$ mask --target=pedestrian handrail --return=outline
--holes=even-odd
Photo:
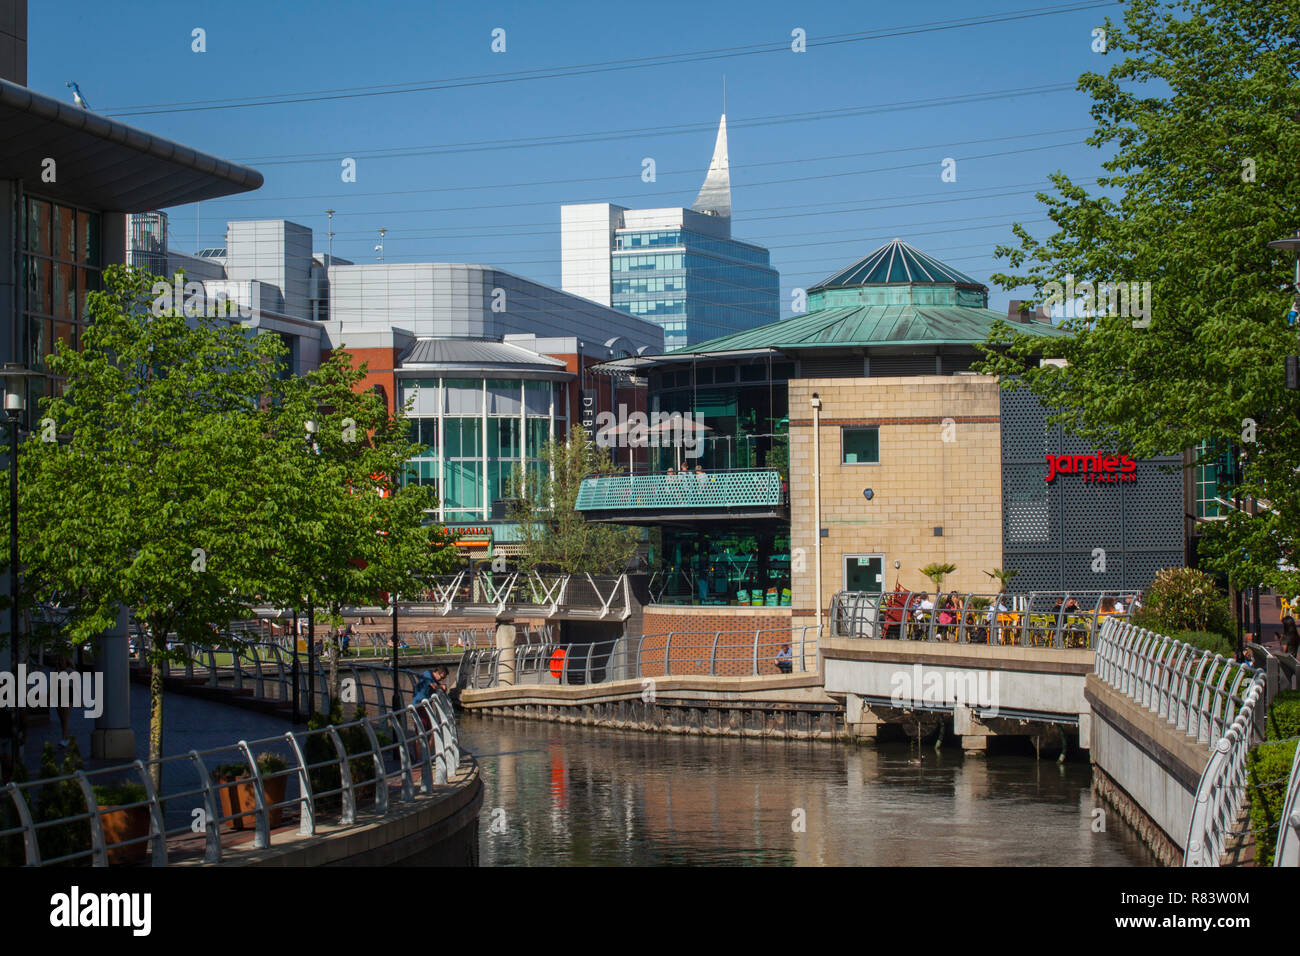
[[[1300,867],[1300,745],[1298,743],[1290,772],[1279,825],[1279,830],[1274,857],[1274,867]]]
[[[278,819],[297,813],[297,834],[314,835],[322,812],[336,813],[340,826],[355,824],[362,799],[372,799],[372,811],[382,818],[395,809],[389,790],[395,788],[397,803],[409,803],[448,783],[460,768],[461,756],[451,704],[440,691],[418,704],[337,725],[160,758],[6,785],[0,807],[0,860],[10,861],[15,843],[20,844],[23,866],[45,866],[86,862],[102,867],[143,854],[146,844],[151,865],[166,865],[176,856],[222,862],[224,824],[239,828],[252,817],[254,849],[269,848]],[[91,781],[138,782],[143,798],[108,807],[99,805]],[[66,788],[78,792],[84,810],[55,816],[42,800],[58,800]],[[218,777],[222,758],[233,755],[247,773],[236,778]],[[148,822],[137,834],[124,830],[122,820],[133,815]],[[285,769],[259,766],[266,752],[280,757]],[[164,786],[160,792],[152,782],[155,767]]]
[[[1098,678],[1131,698],[1199,742],[1214,747],[1232,725],[1252,686],[1265,683],[1263,674],[1254,668],[1117,619],[1103,623],[1097,644],[1094,669]]]
[[[958,592],[929,596],[927,592],[870,592],[840,591],[833,596],[830,611],[830,635],[837,637],[930,641],[1066,649],[1087,649],[1093,647],[1101,624],[1112,619],[1127,620],[1132,616],[1135,604],[1130,595],[1103,591],[1051,591],[978,593]]]
[[[518,684],[577,685],[653,677],[700,676],[777,676],[787,673],[812,673],[818,670],[816,625],[735,631],[681,632],[636,635],[598,642],[518,642],[511,648],[470,648],[463,653],[456,682],[461,688],[481,689]]]

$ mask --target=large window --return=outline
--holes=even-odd
[[[514,473],[524,471],[530,492],[539,488],[546,467],[541,455],[544,444],[554,436],[567,433],[562,383],[513,379],[406,379],[400,396],[404,405],[409,399],[408,435],[424,448],[412,461],[405,480],[433,486],[440,493],[439,521],[477,522],[491,517],[494,504],[510,495]]]
[[[62,340],[73,349],[80,348],[82,331],[87,323],[86,295],[101,287],[100,214],[28,196],[22,203],[21,227],[23,299],[22,319],[19,325],[19,359],[34,370],[45,371],[45,357],[55,351],[55,342]],[[34,408],[36,398],[45,391],[42,379],[32,379],[27,408]]]
[[[879,464],[879,429],[875,427],[843,427],[842,432],[842,463],[847,464]]]

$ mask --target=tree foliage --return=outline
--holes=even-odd
[[[998,247],[1011,269],[993,278],[1006,288],[1034,285],[1040,303],[1050,282],[1150,282],[1150,317],[1094,313],[1064,320],[1073,336],[1049,340],[998,322],[990,337],[982,370],[1022,380],[1055,412],[1052,420],[1091,442],[1141,457],[1177,454],[1204,441],[1243,447],[1246,461],[1240,493],[1263,498],[1277,510],[1256,519],[1235,516],[1207,535],[1208,562],[1239,583],[1297,583],[1294,571],[1278,571],[1279,560],[1292,565],[1300,520],[1300,490],[1291,472],[1300,450],[1300,395],[1284,390],[1283,357],[1297,351],[1296,335],[1284,319],[1291,304],[1294,258],[1267,245],[1300,227],[1300,124],[1291,118],[1300,110],[1296,52],[1300,45],[1300,6],[1285,0],[1128,0],[1122,26],[1106,21],[1108,54],[1123,57],[1104,74],[1085,73],[1078,87],[1090,95],[1096,128],[1089,143],[1110,153],[1095,192],[1060,172],[1051,177],[1056,192],[1039,196],[1057,230],[1042,242],[1017,223],[1018,247]],[[1065,367],[1039,366],[1039,356],[1066,359]]]
[[[590,475],[617,472],[607,449],[597,446],[582,427],[574,425],[565,441],[548,441],[541,451],[545,469],[539,474],[527,475],[521,470],[516,470],[511,482],[513,498],[509,509],[511,518],[519,523],[523,563],[530,568],[544,567],[572,573],[615,574],[625,571],[636,550],[637,534],[633,528],[589,522],[575,507],[582,479]]]

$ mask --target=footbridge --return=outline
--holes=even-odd
[[[497,572],[482,569],[429,579],[427,591],[401,606],[404,612],[445,617],[479,617],[497,620],[536,619],[618,623],[629,620],[638,605],[628,575],[602,576],[587,574],[554,574],[535,571]]]

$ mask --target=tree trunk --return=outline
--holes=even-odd
[[[150,639],[152,651],[150,665],[150,719],[148,756],[150,761],[161,761],[162,755],[164,720],[164,675],[160,653],[166,653],[166,633],[157,622],[151,622],[151,632]],[[161,792],[161,765],[157,763],[150,763],[150,773],[155,792]]]
[[[331,705],[341,700],[341,686],[338,662],[339,652],[338,625],[332,622],[329,634],[330,654],[328,668],[328,682]],[[336,602],[329,605],[332,617],[337,617],[340,607]]]

